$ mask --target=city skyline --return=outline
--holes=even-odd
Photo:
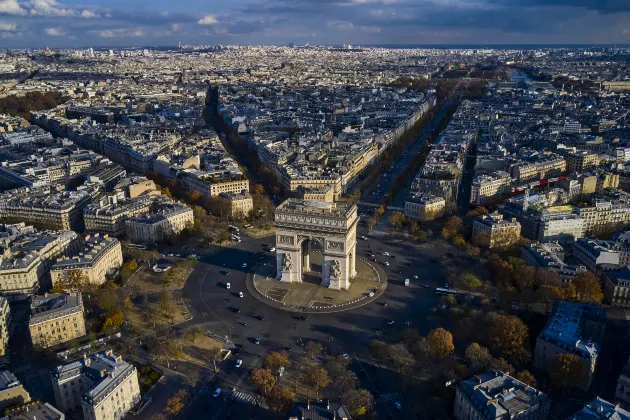
[[[88,3],[76,0],[32,0],[28,1],[0,0],[0,38],[3,47],[20,48],[49,46],[55,48],[117,46],[124,47],[150,45],[161,46],[187,44],[285,45],[289,43],[382,45],[499,44],[622,44],[630,42],[630,4],[621,0],[604,2],[585,0],[571,2],[563,0],[349,0],[299,1],[275,0],[252,1],[248,0],[218,1],[211,5],[190,1],[175,5],[162,1],[153,2],[150,7],[140,2],[105,2],[93,0]]]

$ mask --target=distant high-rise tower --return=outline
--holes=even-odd
[[[291,48],[294,48],[295,44],[292,42],[291,42],[287,45]]]
[[[94,57],[94,53],[93,48],[89,48],[89,55],[90,57]]]
[[[181,42],[182,41],[178,42],[178,49],[181,49]]]

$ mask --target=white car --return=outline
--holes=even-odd
[[[255,344],[260,344],[260,338],[256,338],[255,340]]]
[[[389,266],[390,265],[389,262],[385,261],[384,264],[385,266]]]
[[[246,262],[245,264],[244,262],[242,265],[242,268],[246,268],[247,266]]]
[[[274,252],[276,250],[275,247],[270,247],[269,250],[269,252]]]
[[[347,353],[343,353],[342,355],[341,353],[341,357],[343,357],[345,359],[349,359],[349,355]]]
[[[226,289],[230,289],[231,288],[231,284],[229,283],[230,282],[226,283]]]
[[[239,298],[243,298],[244,297],[243,292],[239,292]]]
[[[362,241],[363,240],[366,240],[369,239],[365,236],[361,236]]]
[[[236,362],[235,366],[238,368],[239,367],[242,365],[242,360],[240,359],[239,358]]]
[[[390,256],[389,252],[386,251],[381,254],[384,256]]]
[[[419,278],[418,275],[413,275],[414,280],[415,279],[418,279]]]
[[[216,388],[216,389],[213,395],[214,398],[218,397],[221,393],[222,392],[221,388]]]

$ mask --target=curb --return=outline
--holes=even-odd
[[[356,299],[336,305],[323,307],[319,306],[312,306],[307,308],[303,307],[288,306],[283,302],[270,297],[258,289],[254,280],[255,274],[253,270],[261,264],[255,264],[246,275],[246,287],[250,294],[258,300],[275,308],[291,312],[312,314],[325,313],[333,313],[342,312],[358,308],[374,301],[380,297],[386,290],[388,283],[387,276],[381,276],[382,269],[361,257],[355,257],[369,266],[375,272],[381,286],[378,290],[374,292],[374,296],[371,297],[364,295]]]

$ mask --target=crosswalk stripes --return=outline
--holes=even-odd
[[[256,400],[256,397],[250,394],[244,392],[236,391],[229,391],[224,395],[223,399],[227,401],[232,400],[245,403],[254,404]],[[216,387],[213,385],[205,384],[200,388],[199,393],[202,395],[211,395],[215,393]]]
[[[243,392],[235,391],[234,391],[230,393],[230,394],[226,396],[226,400],[231,399],[235,400],[236,401],[245,403],[254,404],[256,400],[257,399],[253,396],[249,394]]]
[[[374,399],[374,403],[376,404],[390,401],[395,400],[399,398],[399,393],[395,392],[391,392],[393,393],[388,393],[380,395],[378,398]]]
[[[30,368],[30,364],[26,364],[18,367],[14,369],[15,372],[13,373],[18,373],[29,370]]]

